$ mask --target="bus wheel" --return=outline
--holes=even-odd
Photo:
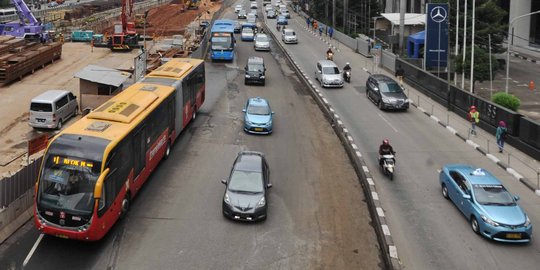
[[[167,142],[167,147],[165,152],[164,159],[168,159],[168,158],[170,154],[171,147],[170,146],[170,142]]]
[[[127,193],[122,201],[121,210],[120,218],[124,218],[129,210],[130,204],[129,193]]]

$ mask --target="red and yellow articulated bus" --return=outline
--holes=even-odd
[[[205,76],[204,61],[196,59],[173,59],[111,99],[61,132],[50,142],[44,155],[35,189],[36,194],[34,212],[35,226],[43,233],[64,238],[91,241],[99,240],[106,234],[120,217],[126,214],[132,200],[161,160],[169,156],[171,147],[178,136],[188,123],[194,119],[205,98]]]

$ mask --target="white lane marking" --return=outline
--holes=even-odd
[[[457,132],[453,127],[449,126],[445,127],[453,134],[455,135]]]
[[[29,253],[23,262],[23,267],[26,266],[33,254],[37,248],[44,235],[43,233],[41,234],[40,234],[37,240],[33,246]]]
[[[378,193],[376,192],[372,192],[373,201],[374,200],[379,200]]]
[[[354,141],[352,136],[347,136],[348,141],[351,143],[355,142]]]
[[[392,128],[397,134],[398,132],[398,131],[394,126],[393,128],[392,124],[379,113],[377,114]]]
[[[479,147],[480,146],[473,141],[469,139],[469,140],[466,141],[466,143],[474,147],[475,149]]]
[[[379,207],[377,207],[376,210],[378,214],[378,216],[383,217],[385,216],[383,209]]]
[[[354,150],[357,151],[358,149],[357,145],[353,143],[352,145],[351,145]]]
[[[439,120],[436,116],[432,115],[429,117],[435,121],[435,122],[439,122]]]
[[[501,162],[500,161],[498,158],[491,154],[487,154],[486,156],[495,163]]]
[[[391,236],[391,234],[388,226],[384,224],[382,225],[381,225],[383,232],[386,236]]]
[[[373,186],[376,184],[374,183],[372,178],[367,178],[367,180],[369,184],[369,185]]]
[[[540,190],[535,190],[535,194],[538,196],[540,196]]]
[[[507,168],[506,171],[512,175],[518,180],[519,180],[524,177],[518,173],[518,172],[511,168]]]
[[[390,246],[389,247],[389,252],[391,257],[397,259],[398,259],[397,249],[396,246],[392,245]]]

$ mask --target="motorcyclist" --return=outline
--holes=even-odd
[[[383,164],[383,155],[394,155],[395,153],[395,152],[390,144],[388,139],[384,139],[382,142],[382,143],[379,148],[379,162],[381,167]],[[395,162],[395,157],[394,160]]]
[[[348,70],[349,74],[351,71],[350,63],[348,62],[347,62],[343,69],[344,73],[343,71],[343,78],[346,79],[347,74],[346,74]],[[350,73],[349,76],[351,75]]]
[[[326,55],[328,60],[332,60],[333,54],[333,52],[330,46],[326,52]]]

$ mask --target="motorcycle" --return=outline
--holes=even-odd
[[[395,156],[391,154],[387,155],[382,155],[382,161],[381,168],[384,174],[385,174],[391,179],[389,180],[393,180],[393,176],[395,169]]]
[[[351,77],[351,71],[349,70],[345,70],[343,73],[344,80],[349,83],[350,83]]]
[[[333,55],[335,55],[331,52],[329,52],[328,54],[327,52],[326,59],[332,61],[333,61]]]

